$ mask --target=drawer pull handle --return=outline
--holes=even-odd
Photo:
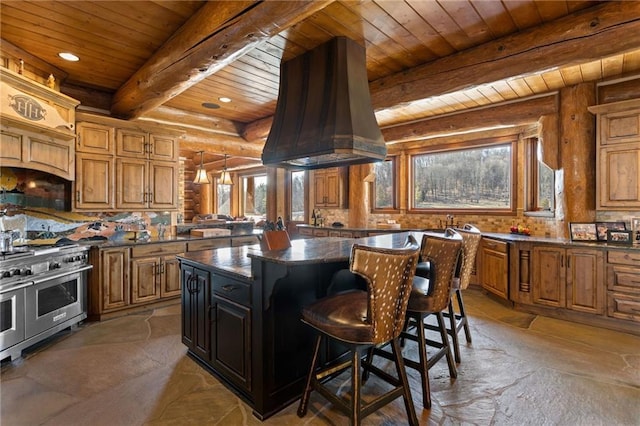
[[[485,243],[485,246],[488,248],[495,248],[498,246],[494,243]]]
[[[224,291],[229,292],[230,292],[234,291],[237,287],[234,285],[225,285],[221,287]]]

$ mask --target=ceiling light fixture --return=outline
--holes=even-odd
[[[73,62],[75,62],[79,61],[79,57],[76,55],[72,53],[68,52],[61,52],[57,54],[59,55],[58,56],[65,60]]]
[[[233,185],[233,181],[232,180],[229,172],[227,169],[227,154],[225,154],[224,159],[224,167],[219,179],[219,184],[222,185]]]
[[[200,166],[198,170],[195,178],[193,182],[196,184],[209,184],[210,182],[207,175],[207,171],[205,169],[203,165],[203,152],[205,151],[199,151],[201,159]]]
[[[227,103],[231,102],[231,99],[227,97],[219,97],[218,99],[220,102]]]

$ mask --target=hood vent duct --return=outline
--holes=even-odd
[[[366,69],[365,49],[352,40],[344,37],[336,37],[306,53],[283,63],[281,67],[279,94],[272,126],[263,151],[262,160],[264,164],[288,168],[314,169],[382,161],[386,156],[386,147],[372,108]]]

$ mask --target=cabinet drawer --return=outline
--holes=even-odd
[[[303,228],[302,227],[297,229],[300,235],[311,236],[313,236],[313,229]]]
[[[629,265],[636,266],[640,266],[640,251],[618,251],[612,250],[607,252],[607,259],[608,263],[613,263]]]
[[[224,275],[213,274],[212,279],[212,284],[213,292],[217,295],[236,302],[245,306],[250,306],[250,285],[246,283],[223,276]]]
[[[325,237],[329,236],[329,231],[327,230],[321,230],[317,229],[315,230],[314,231],[314,236],[317,237]]]
[[[608,292],[608,309],[607,314],[611,317],[635,321],[640,323],[640,297],[636,297],[624,294],[612,292]]]
[[[214,239],[199,240],[187,243],[187,251],[191,252],[192,251],[204,250],[220,248],[228,247],[232,244],[230,238],[218,238]]]
[[[483,238],[482,241],[483,247],[487,249],[493,250],[502,253],[507,253],[508,251],[508,243],[501,241],[491,239]]]
[[[607,288],[610,290],[620,291],[636,293],[640,293],[640,268],[635,268],[623,266],[611,265],[607,265]]]
[[[141,245],[132,247],[131,253],[132,257],[144,257],[168,254],[175,254],[180,253],[185,251],[185,243],[181,242],[176,242],[172,243],[162,243],[145,245]]]

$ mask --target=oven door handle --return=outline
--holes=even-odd
[[[7,288],[1,291],[0,290],[0,294],[2,294],[17,290],[34,285],[36,283],[33,281],[27,281],[20,284],[13,286]]]
[[[76,273],[85,271],[93,268],[93,265],[86,265],[72,271],[66,270],[54,275],[49,275],[42,277],[37,278],[32,281],[33,284],[37,284],[55,279],[62,277],[68,276]]]

